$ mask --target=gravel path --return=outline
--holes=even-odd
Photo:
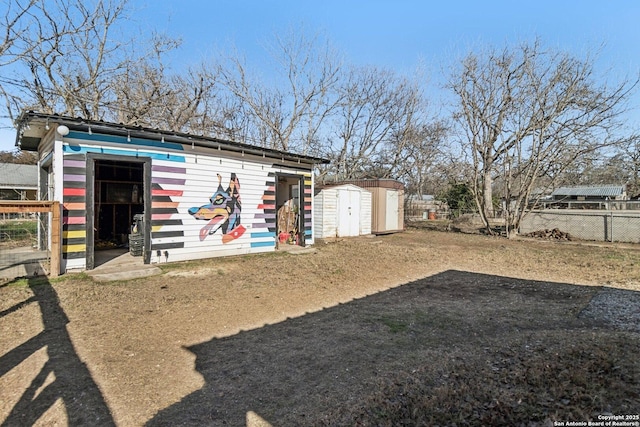
[[[593,318],[601,321],[617,329],[635,332],[640,332],[640,293],[632,291],[607,287],[603,287],[602,290],[593,297],[590,302],[580,314],[580,317]]]

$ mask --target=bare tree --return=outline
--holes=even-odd
[[[620,130],[619,118],[625,110],[625,100],[638,81],[625,81],[611,86],[596,83],[593,58],[577,59],[566,53],[542,49],[539,41],[500,51],[491,50],[481,57],[471,54],[466,57],[460,70],[452,75],[449,86],[456,95],[458,108],[455,117],[464,133],[473,159],[474,173],[472,188],[486,227],[490,231],[489,220],[493,215],[493,183],[496,176],[502,176],[508,232],[518,227],[534,189],[542,176],[557,177],[576,160],[603,147],[618,144],[625,140],[616,133]],[[553,179],[546,184],[553,185]]]
[[[218,83],[216,74],[203,65],[196,67],[190,67],[184,74],[171,76],[167,85],[168,91],[162,99],[161,111],[155,116],[162,121],[159,126],[169,129],[201,135],[235,139],[234,128],[227,128],[230,123],[230,119],[237,114],[236,105]]]
[[[36,0],[21,1],[19,0],[4,0],[3,2],[5,7],[3,16],[1,17],[0,28],[1,35],[0,52],[0,67],[5,66],[17,60],[20,53],[24,52],[25,48],[21,43],[22,37],[29,27],[30,15],[30,11],[36,3]]]
[[[164,122],[165,115],[163,111],[166,97],[171,93],[169,79],[163,59],[163,54],[179,47],[179,41],[170,39],[157,34],[152,37],[151,49],[138,60],[131,59],[125,62],[123,71],[116,76],[115,97],[113,104],[113,114],[116,121],[124,124],[151,127],[160,127],[158,122]]]
[[[164,55],[179,46],[179,41],[156,34],[152,39],[153,43],[151,51],[139,58],[128,61],[123,71],[118,77],[118,83],[115,87],[116,100],[112,109],[116,116],[117,121],[127,124],[209,136],[229,136],[224,127],[225,115],[224,103],[220,102],[216,74],[203,65],[188,68],[180,74],[170,74],[164,63]]]
[[[24,34],[30,26],[31,16],[29,13],[30,9],[34,7],[36,0],[20,1],[6,0],[3,2],[5,7],[0,26],[0,30],[2,39],[0,47],[0,67],[3,71],[0,80],[0,94],[4,99],[7,111],[11,111],[11,98],[8,93],[6,87],[14,83],[14,80],[9,77],[7,67],[16,62],[21,57],[21,53],[31,50],[32,46],[26,46],[21,43]]]
[[[447,124],[442,121],[434,121],[424,125],[408,136],[408,140],[399,156],[404,160],[399,162],[395,178],[402,180],[407,188],[407,194],[412,194],[420,196],[426,194],[436,194],[446,186],[450,179],[447,167],[448,162],[447,156],[449,149],[447,141],[449,129]]]
[[[390,71],[372,67],[354,68],[348,71],[341,82],[334,116],[331,123],[333,130],[330,136],[331,144],[327,144],[326,155],[332,162],[329,170],[325,171],[326,175],[339,180],[359,178],[370,175],[381,177],[397,177],[406,166],[406,157],[409,145],[413,144],[415,149],[421,138],[423,114],[423,101],[417,84]]]
[[[14,95],[14,105],[51,113],[57,113],[94,119],[102,119],[108,109],[108,104],[113,93],[112,83],[124,65],[122,54],[123,45],[112,34],[117,25],[124,17],[126,0],[98,0],[91,2],[80,0],[38,0],[31,12],[33,24],[22,36],[22,44],[31,47],[20,54],[21,69],[17,70],[25,76],[17,81],[21,91]]]
[[[0,151],[0,163],[8,163],[21,164],[36,165],[38,161],[38,158],[36,154],[32,152],[17,150],[13,151]]]
[[[627,172],[628,179],[627,186],[627,193],[632,197],[640,197],[640,135],[634,135],[620,147],[620,156],[622,161],[622,165]]]
[[[332,109],[331,92],[337,81],[340,67],[337,57],[327,43],[323,44],[319,38],[308,39],[303,32],[296,33],[292,31],[284,36],[276,36],[274,45],[269,49],[277,65],[277,70],[284,78],[280,81],[275,80],[273,85],[265,85],[254,75],[250,75],[246,61],[238,54],[229,56],[227,63],[219,64],[218,73],[220,81],[232,95],[238,99],[242,106],[240,111],[245,112],[244,126],[248,126],[245,137],[270,148],[285,150],[296,150],[303,153],[317,151],[313,145],[318,139],[318,133],[323,122]]]
[[[474,193],[478,207],[486,224],[489,218],[494,216],[494,210],[492,186],[496,163],[518,140],[526,136],[521,133],[527,129],[514,128],[512,132],[504,132],[510,128],[509,121],[514,117],[518,105],[522,104],[525,77],[524,68],[531,54],[528,48],[522,51],[520,56],[508,49],[488,52],[486,58],[471,53],[463,60],[461,70],[452,74],[448,87],[457,95],[458,109],[454,116],[467,139],[462,144],[468,144],[474,168],[471,187]]]
[[[116,33],[126,21],[126,0],[33,0],[23,18],[29,25],[23,24],[14,31],[16,44],[11,53],[15,58],[11,71],[15,78],[3,81],[3,87],[9,113],[12,118],[23,109],[34,109],[39,111],[100,120],[112,120],[132,125],[155,127],[184,132],[194,132],[208,135],[219,132],[220,125],[212,117],[217,115],[214,88],[215,84],[210,72],[203,67],[189,69],[181,75],[171,75],[164,63],[165,54],[180,47],[180,41],[154,33],[149,41],[133,43],[134,36],[126,37]],[[139,49],[141,45],[151,49]]]

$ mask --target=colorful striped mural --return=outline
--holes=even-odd
[[[62,242],[62,252],[63,258],[68,260],[81,259],[80,265],[84,264],[84,260],[86,257],[86,180],[86,161],[83,155],[72,154],[64,156],[63,167],[63,183]]]
[[[311,241],[313,237],[312,226],[313,226],[312,205],[313,196],[312,183],[312,178],[310,173],[306,173],[308,174],[304,174],[303,202],[304,210],[304,235],[306,240]]]
[[[276,237],[276,203],[275,172],[270,172],[264,185],[264,190],[257,207],[258,211],[254,216],[254,220],[252,224],[252,238],[251,247],[275,247]]]
[[[184,236],[183,223],[178,209],[186,180],[187,169],[182,165],[173,164],[164,160],[152,162],[151,199],[151,251],[164,251],[184,247],[184,241],[179,240]]]
[[[300,201],[304,222],[301,226],[307,244],[312,242],[312,186],[311,165],[288,167],[282,164],[274,164],[269,158],[229,153],[219,149],[199,147],[142,139],[73,131],[65,138],[63,146],[64,160],[63,202],[64,242],[63,254],[65,258],[86,258],[87,244],[86,228],[87,192],[93,190],[87,180],[87,155],[92,153],[110,155],[110,159],[120,158],[127,163],[127,158],[150,159],[150,194],[144,194],[145,200],[150,200],[150,242],[151,262],[177,261],[274,250],[276,245],[276,210],[277,176],[282,173],[288,177],[300,176],[303,182]]]

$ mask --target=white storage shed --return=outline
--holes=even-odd
[[[359,179],[344,181],[334,184],[339,185],[349,184],[355,185],[366,190],[371,193],[372,200],[371,207],[371,234],[384,234],[404,231],[404,186],[401,182],[391,179],[376,178],[378,179]]]
[[[353,184],[344,184],[335,186],[326,187],[317,192],[314,198],[314,238],[349,237],[371,234],[372,214],[372,193]]]

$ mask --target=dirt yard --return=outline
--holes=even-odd
[[[600,245],[522,240],[412,229],[404,233],[317,243],[315,253],[302,254],[276,253],[162,265],[162,275],[132,281],[99,283],[80,273],[49,281],[41,278],[23,279],[0,284],[0,422],[3,426],[104,425],[133,426],[222,425],[239,426],[370,425],[552,425],[554,421],[585,421],[613,415],[636,417],[640,409],[640,245]]]

